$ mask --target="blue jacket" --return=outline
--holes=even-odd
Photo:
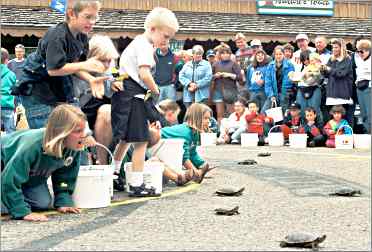
[[[209,99],[209,88],[212,77],[212,68],[209,62],[205,60],[202,60],[196,64],[192,61],[186,63],[183,67],[179,74],[179,82],[184,86],[183,93],[183,102],[193,102],[193,95],[188,90],[188,85],[194,81],[197,85],[198,89],[195,92],[195,102],[200,102],[205,99]]]
[[[263,66],[259,66],[255,68],[252,66],[248,67],[246,75],[246,87],[249,91],[254,92],[265,91],[266,94],[265,85],[266,86],[272,86],[272,84],[270,83],[266,83],[265,76],[267,75],[268,65],[268,64]],[[258,73],[261,75],[261,79],[265,80],[265,82],[263,86],[261,86],[256,83],[253,78],[254,73],[255,74]],[[269,96],[268,95],[268,94],[265,95]]]
[[[163,139],[176,138],[185,139],[183,147],[184,151],[183,158],[183,163],[189,159],[195,167],[199,167],[204,164],[205,161],[199,156],[196,150],[196,146],[200,144],[200,134],[191,128],[185,123],[169,127],[165,127],[161,129],[161,138]]]
[[[274,60],[269,63],[266,76],[265,77],[265,92],[268,98],[274,96],[278,99],[278,85],[276,78],[276,71],[275,62]],[[292,88],[293,84],[291,80],[289,79],[288,74],[289,72],[294,71],[294,67],[292,63],[284,58],[282,65],[283,63],[282,70],[282,83],[278,83],[281,85],[281,90],[284,90]]]

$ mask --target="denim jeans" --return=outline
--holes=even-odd
[[[251,100],[255,100],[258,104],[257,104],[259,108],[259,112],[262,113],[263,113],[265,108],[264,105],[264,104],[266,100],[266,96],[264,92],[262,91],[250,91],[251,96]]]
[[[363,90],[361,90],[357,89],[357,94],[359,105],[360,105],[361,115],[363,119],[363,125],[364,127],[367,131],[369,134],[371,131],[371,109],[370,111],[371,105],[371,87],[370,87]]]
[[[14,113],[14,109],[1,107],[1,125],[4,130],[7,134],[12,132],[15,131],[15,126]]]
[[[30,96],[23,96],[22,99],[22,103],[24,107],[25,107],[27,120],[29,125],[30,129],[37,129],[45,127],[48,119],[49,114],[50,114],[54,107],[38,102],[34,97]]]
[[[23,193],[24,197],[24,201],[29,204],[32,210],[46,210],[52,207],[51,202],[52,204],[52,198],[49,191],[47,183],[47,181],[44,182],[34,187],[26,187],[22,188]],[[3,214],[8,213],[8,210],[3,203],[2,201],[1,204],[1,213]]]
[[[160,89],[160,93],[158,101],[159,102],[166,99],[169,99],[173,101],[176,101],[177,97],[175,85],[173,84],[165,86],[160,86],[159,89]]]
[[[299,89],[297,93],[296,101],[301,107],[301,111],[303,118],[305,117],[304,115],[305,111],[304,113],[305,108],[309,107],[313,107],[315,110],[317,115],[318,121],[322,126],[323,124],[323,117],[320,109],[321,103],[321,92],[320,88],[316,88],[314,91],[312,96],[308,99],[304,98],[301,90]]]

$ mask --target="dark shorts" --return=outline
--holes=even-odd
[[[94,126],[96,121],[98,109],[103,105],[107,104],[111,104],[111,99],[104,97],[101,99],[99,99],[94,97],[90,100],[81,108],[84,113],[86,114],[90,129],[94,130]]]
[[[111,104],[112,104],[111,113],[111,119],[114,141],[122,140],[126,142],[147,142],[149,138],[148,122],[148,118],[145,104],[143,99],[134,97],[136,94],[145,94],[146,90],[133,80],[127,78],[124,82],[124,91],[115,92],[112,97]]]

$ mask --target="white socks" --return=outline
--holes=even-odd
[[[130,175],[129,177],[128,175],[128,184],[132,185],[130,186],[138,187],[142,185],[144,181],[143,180],[143,172],[134,172],[132,171]]]
[[[117,160],[114,161],[115,164],[115,168],[114,173],[118,173],[119,175],[120,171],[122,160],[119,161]]]

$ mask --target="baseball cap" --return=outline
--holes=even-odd
[[[301,110],[301,108],[300,104],[299,104],[295,102],[291,104],[290,103],[289,109],[297,109]]]
[[[253,39],[250,43],[250,45],[251,47],[256,46],[261,46],[262,45],[260,40],[258,39]]]
[[[296,41],[299,40],[303,39],[308,41],[309,39],[307,35],[302,33],[298,34],[296,37]]]
[[[206,53],[206,57],[213,56],[215,56],[215,54],[213,50],[211,49],[209,49]]]

